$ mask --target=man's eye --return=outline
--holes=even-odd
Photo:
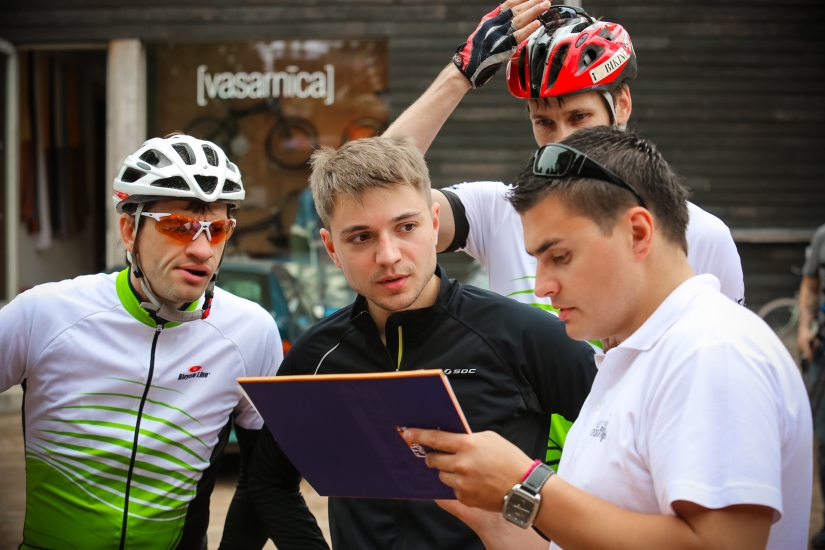
[[[575,122],[580,122],[586,119],[588,115],[583,113],[580,113],[572,115],[571,120]]]
[[[411,232],[415,229],[416,225],[416,224],[412,223],[408,223],[401,226],[401,231],[407,233]]]
[[[359,234],[351,237],[350,237],[349,241],[353,243],[361,243],[365,242],[368,238],[367,235],[363,234]]]
[[[568,262],[569,260],[570,254],[568,253],[564,253],[564,254],[553,256],[553,261],[558,264],[563,264]]]

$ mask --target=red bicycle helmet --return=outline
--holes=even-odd
[[[637,73],[637,62],[635,52],[627,32],[620,24],[596,21],[580,8],[568,6],[556,6],[538,17],[544,25],[520,45],[507,65],[506,74],[509,92],[520,99],[556,97],[591,91],[609,92],[626,80],[635,78]]]

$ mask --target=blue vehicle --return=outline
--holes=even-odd
[[[229,259],[221,265],[218,282],[218,286],[231,293],[257,303],[272,315],[279,329],[285,353],[290,349],[292,342],[318,320],[311,305],[305,297],[300,284],[287,270],[282,263],[272,260],[254,260],[250,259],[236,260]]]

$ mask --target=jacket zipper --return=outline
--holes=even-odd
[[[140,426],[144,407],[151,385],[153,375],[157,342],[163,329],[163,324],[158,324],[152,342],[148,377],[139,406],[134,433],[133,447],[128,470],[124,498],[124,508],[119,550],[124,550],[127,531],[130,488],[136,458]]]
[[[400,371],[401,364],[402,360],[403,350],[403,337],[402,328],[399,324],[398,329],[398,342],[397,365],[397,371]]]

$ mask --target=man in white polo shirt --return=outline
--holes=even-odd
[[[471,524],[489,548],[547,548],[547,544],[529,531],[501,528],[508,521],[525,528],[533,524],[553,542],[552,548],[753,549],[789,550],[806,548],[812,478],[812,428],[809,404],[801,376],[781,342],[757,316],[724,297],[713,275],[695,276],[687,260],[685,190],[652,143],[611,128],[589,128],[539,150],[532,165],[520,177],[509,199],[522,218],[527,249],[537,260],[536,293],[552,298],[571,338],[589,339],[618,335],[621,345],[596,358],[599,373],[568,438],[557,476],[492,432],[463,435],[423,430],[408,431],[407,439],[440,450],[426,458],[465,505],[494,513],[483,513],[445,502],[445,506]]]

